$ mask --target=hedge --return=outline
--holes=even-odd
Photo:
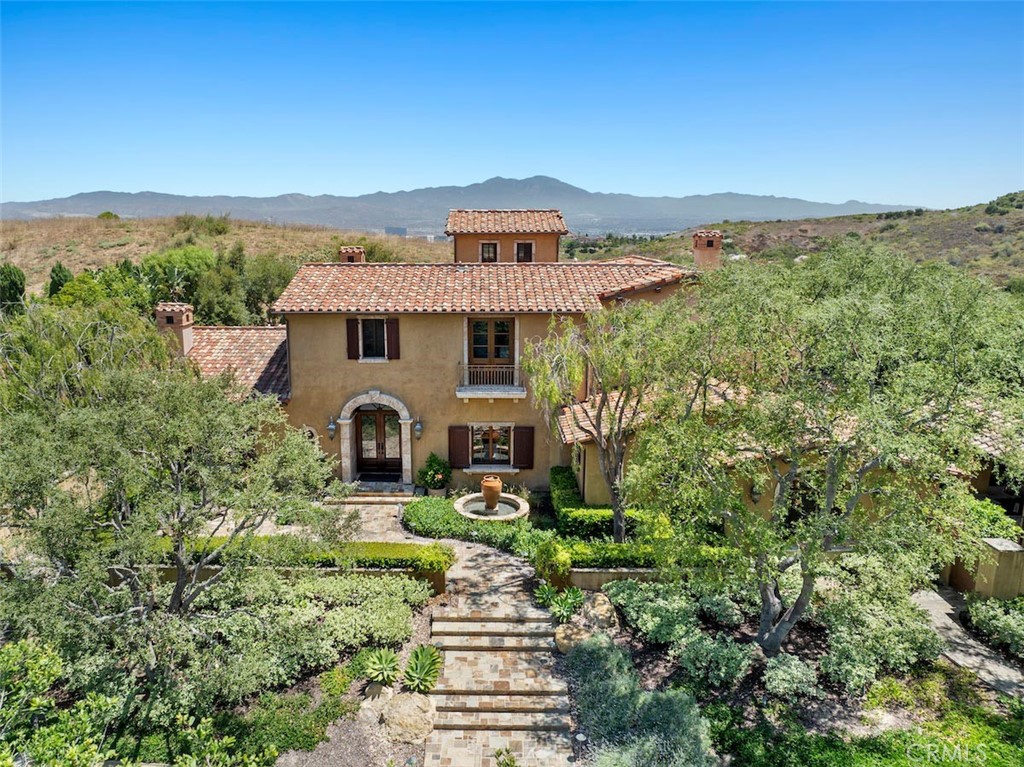
[[[571,566],[587,568],[652,567],[656,564],[653,546],[639,543],[615,543],[603,541],[586,541],[558,536],[554,532],[535,528],[525,519],[506,522],[470,520],[455,511],[453,503],[449,499],[425,497],[417,499],[405,507],[403,522],[414,533],[424,537],[456,539],[483,543],[528,559],[533,563],[538,546],[547,541],[555,541],[570,554]]]
[[[279,567],[328,567],[345,566],[374,569],[408,569],[427,572],[446,572],[456,560],[453,548],[438,543],[424,544],[397,542],[353,542],[344,544],[335,549],[291,535],[272,536],[254,536],[246,538],[228,555],[233,558],[250,558],[256,563]],[[170,539],[159,538],[156,545],[156,551],[169,559],[170,553]],[[227,537],[217,536],[203,541],[204,548],[215,548],[226,541]]]
[[[552,467],[549,476],[551,502],[554,509],[557,529],[563,536],[584,539],[607,538],[613,534],[613,510],[606,506],[590,506],[585,504],[579,492],[576,477],[571,467]],[[632,510],[626,510],[627,535],[635,532],[642,517],[642,513]]]

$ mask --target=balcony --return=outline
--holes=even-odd
[[[497,399],[510,399],[517,401],[526,397],[526,389],[522,382],[519,365],[481,364],[460,364],[456,393],[457,397],[467,402],[471,399],[486,399],[490,401]]]

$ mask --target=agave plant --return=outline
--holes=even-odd
[[[395,652],[386,648],[378,648],[369,653],[365,662],[365,675],[371,680],[386,686],[392,685],[399,676],[399,659]]]
[[[429,693],[435,686],[441,671],[442,659],[440,651],[432,645],[418,645],[411,653],[405,670],[404,679],[405,687],[411,691],[423,694]]]
[[[544,607],[549,606],[558,595],[557,589],[550,584],[544,583],[537,587],[534,591],[534,596],[537,602]]]
[[[550,603],[549,608],[556,620],[560,623],[564,623],[570,621],[575,614],[582,606],[585,599],[582,591],[576,587],[572,587],[554,597]]]

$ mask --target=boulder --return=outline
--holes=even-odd
[[[394,689],[374,682],[366,686],[363,694],[364,698],[357,715],[357,720],[370,724],[376,724],[380,722],[382,713],[385,706],[394,696]]]
[[[423,743],[434,728],[435,706],[428,696],[416,693],[400,693],[391,698],[385,705],[382,712],[386,735],[390,741],[414,744]]]
[[[582,616],[585,622],[594,627],[607,632],[615,632],[619,626],[618,618],[615,607],[605,593],[598,592],[588,597],[582,609]]]
[[[555,641],[557,648],[561,653],[566,654],[593,635],[593,631],[571,624],[562,624],[556,629],[555,636]]]

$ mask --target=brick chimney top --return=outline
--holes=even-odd
[[[359,246],[347,245],[339,247],[339,261],[347,263],[362,263],[366,261],[365,247]]]
[[[706,271],[720,267],[722,262],[722,246],[724,237],[721,231],[717,230],[702,229],[694,232],[693,237],[693,252],[694,262],[698,269]]]
[[[187,356],[193,345],[194,308],[191,304],[178,302],[159,302],[155,308],[155,314],[158,331],[165,333],[173,333],[176,339],[178,353],[182,356]]]

